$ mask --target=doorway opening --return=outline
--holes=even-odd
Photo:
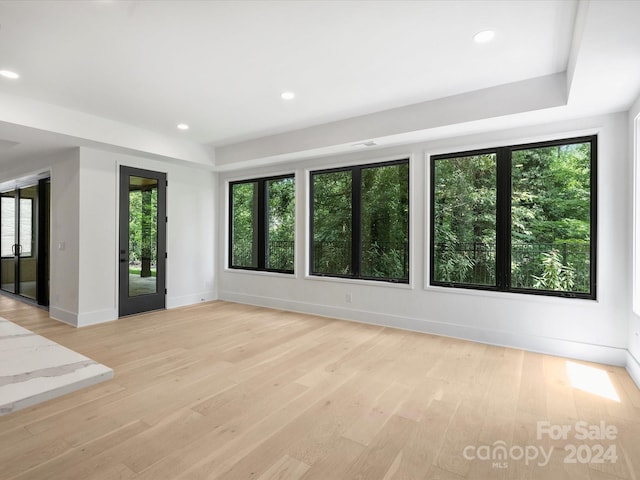
[[[45,307],[49,306],[49,261],[50,239],[50,177],[28,177],[27,178],[3,183],[0,192],[0,289],[4,292],[15,295]]]

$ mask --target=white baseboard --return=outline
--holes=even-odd
[[[78,327],[83,327],[114,321],[118,319],[118,312],[115,308],[113,309],[109,309],[97,311],[92,312],[82,313],[78,315]]]
[[[626,349],[553,338],[535,336],[503,331],[482,329],[470,326],[447,323],[424,319],[385,314],[375,312],[294,301],[227,291],[219,291],[219,299],[240,303],[311,314],[352,321],[456,338],[494,345],[521,349],[534,352],[587,361],[618,366],[626,366],[628,353]]]
[[[213,291],[206,291],[208,292],[197,293],[184,296],[176,297],[167,296],[167,308],[169,309],[192,305],[194,304],[216,300],[217,300],[217,294]]]
[[[626,369],[630,376],[638,387],[640,390],[640,361],[633,356],[630,352],[627,352],[627,358]]]
[[[49,316],[53,319],[75,327],[79,326],[78,325],[78,314],[76,313],[70,312],[60,308],[50,306],[49,311]]]
[[[63,309],[55,307],[50,307],[49,314],[51,318],[75,327],[83,327],[113,321],[118,319],[118,313],[116,309],[109,309],[98,311],[83,313],[80,314],[67,311]]]

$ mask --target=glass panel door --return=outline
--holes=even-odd
[[[1,259],[0,267],[1,289],[11,293],[16,293],[16,274],[16,258],[15,254],[16,248],[16,235],[17,231],[16,224],[16,190],[5,192],[0,195],[0,249]]]
[[[165,203],[166,193],[166,174],[127,167],[121,167],[120,206],[120,315],[122,316],[165,307],[165,276],[164,269],[166,252],[166,207]]]
[[[16,249],[18,264],[18,279],[19,277],[18,293],[28,298],[35,300],[37,296],[37,250],[35,241],[37,228],[36,218],[38,191],[38,186],[34,185],[19,189],[18,216],[18,244]]]
[[[157,208],[158,179],[154,179],[135,176],[129,176],[129,246],[128,253],[129,275],[129,297],[157,293],[157,229],[158,225]]]
[[[39,230],[48,228],[47,218],[48,190],[44,190],[44,186],[48,184],[48,179],[44,179],[35,184],[26,186],[0,194],[0,252],[1,256],[0,273],[2,290],[36,300],[43,305],[48,304],[48,255],[48,235],[43,236],[39,243]],[[40,297],[37,291],[40,286]],[[39,193],[42,188],[44,193]]]

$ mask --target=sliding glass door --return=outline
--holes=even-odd
[[[7,292],[23,296],[44,305],[48,305],[48,213],[49,179],[43,179],[34,184],[22,186],[0,193],[0,288]]]

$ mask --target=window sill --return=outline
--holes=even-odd
[[[400,283],[381,280],[374,280],[350,278],[335,277],[329,276],[305,275],[304,279],[314,281],[335,283],[363,285],[369,286],[393,288],[409,290],[413,290],[413,285],[411,283]]]
[[[231,268],[225,267],[225,273],[239,274],[252,275],[282,278],[289,279],[295,279],[298,277],[295,273],[288,273],[271,271],[259,270],[244,269],[238,268]]]
[[[598,299],[573,298],[569,297],[555,296],[540,294],[530,294],[519,292],[514,292],[494,291],[478,289],[461,288],[432,285],[425,285],[424,290],[428,292],[441,293],[446,293],[454,295],[464,295],[479,296],[487,298],[492,298],[521,302],[525,301],[533,303],[546,303],[562,305],[567,305],[568,302],[575,302],[584,305],[585,303],[599,303]]]

